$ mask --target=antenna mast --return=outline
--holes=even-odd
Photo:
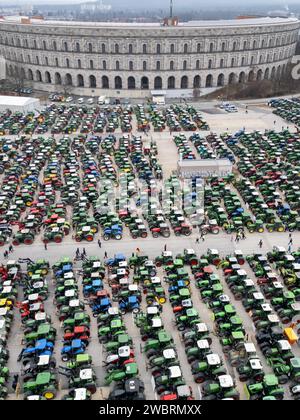
[[[170,0],[170,18],[173,18],[173,0]]]

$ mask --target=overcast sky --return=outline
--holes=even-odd
[[[175,9],[185,7],[185,8],[194,7],[206,9],[207,8],[211,9],[214,5],[218,6],[222,5],[226,6],[233,5],[237,5],[236,0],[210,0],[209,2],[206,0],[173,0],[174,6]],[[151,0],[151,2],[141,2],[141,0],[103,0],[103,3],[117,5],[126,5],[128,8],[138,6],[147,9],[154,8],[152,7],[168,8],[169,4],[169,0]],[[0,5],[21,4],[27,5],[30,4],[55,4],[80,3],[92,0],[0,0]],[[282,10],[287,4],[292,4],[299,3],[299,0],[290,0],[286,1],[282,0],[238,0],[238,5],[253,8],[253,5],[258,4],[261,6],[265,5],[272,5],[275,7],[281,6]]]

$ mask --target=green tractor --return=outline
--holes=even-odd
[[[57,390],[57,380],[56,375],[52,374],[49,372],[43,372],[38,374],[34,380],[26,382],[23,387],[24,393],[24,398],[29,397],[33,395],[39,395],[47,399],[47,400],[51,400],[55,398]]]

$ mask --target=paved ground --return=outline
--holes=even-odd
[[[202,243],[196,244],[197,231],[190,237],[176,237],[172,234],[168,240],[161,238],[156,239],[132,240],[127,231],[121,241],[102,242],[101,250],[96,241],[92,243],[76,243],[69,238],[65,238],[62,244],[49,244],[46,251],[40,241],[35,241],[34,245],[16,247],[10,258],[14,259],[23,258],[44,258],[53,263],[63,256],[74,257],[77,247],[85,249],[88,256],[99,256],[102,260],[105,251],[110,258],[117,252],[123,252],[128,258],[139,246],[141,253],[153,258],[161,253],[165,245],[176,254],[182,252],[184,248],[194,248],[198,255],[206,253],[207,248],[217,248],[222,256],[233,253],[235,249],[241,249],[246,255],[258,251],[258,242],[262,237],[263,243],[262,252],[268,252],[275,244],[287,247],[288,243],[288,233],[280,233],[248,234],[246,240],[236,243],[231,236],[222,232],[217,236],[208,235]],[[293,125],[289,125],[280,118],[273,115],[268,107],[263,104],[257,103],[250,105],[246,114],[244,104],[239,104],[239,112],[235,114],[228,114],[215,108],[216,103],[199,103],[198,107],[202,111],[213,132],[220,133],[226,131],[234,132],[244,127],[248,131],[274,128],[280,130],[288,125],[294,131]],[[192,387],[196,400],[201,398],[200,388],[193,381],[179,334],[174,325],[174,318],[171,306],[167,303],[164,308],[162,317],[166,330],[171,332],[177,348],[184,377]],[[178,158],[177,150],[174,143],[170,138],[168,131],[161,133],[150,133],[151,137],[157,142],[159,160],[163,167],[164,176],[169,176],[176,166]],[[151,379],[144,356],[140,351],[142,345],[139,332],[135,326],[131,314],[126,314],[125,319],[129,334],[133,337],[136,350],[136,357],[141,377],[145,382],[147,399],[152,399],[156,397],[151,386]],[[99,390],[95,398],[101,399],[107,395],[108,390],[102,387],[104,373],[102,368],[103,350],[97,339],[96,323],[93,318],[92,325],[92,339],[88,349],[93,358],[98,378]],[[19,365],[16,360],[21,348],[22,334],[19,317],[16,313],[15,319],[9,341],[11,356],[9,360],[9,367],[12,373],[19,373]],[[201,317],[208,325],[213,334],[214,329],[211,314],[200,298],[198,290],[192,284],[192,296],[194,304],[199,311]],[[56,358],[60,361],[59,353],[61,346],[61,338],[60,326],[54,312],[52,301],[54,287],[49,277],[51,294],[45,307],[49,313],[53,313],[53,322],[58,331],[58,338],[56,342]],[[237,310],[242,319],[249,337],[254,338],[254,333],[252,322],[240,303],[232,300]],[[213,335],[213,347],[218,353],[222,354],[219,340]],[[300,245],[300,231],[293,234],[295,248]],[[236,382],[243,400],[245,398],[243,384]],[[271,371],[262,355],[265,371]],[[251,270],[247,267],[248,275],[253,278]],[[299,348],[292,349],[299,355]],[[0,254],[0,261],[3,262],[3,253]],[[163,276],[162,269],[158,275]],[[63,378],[61,384],[62,389],[64,385]],[[223,281],[225,289],[227,284]],[[287,392],[286,398],[290,398]],[[11,395],[11,399],[16,397]]]

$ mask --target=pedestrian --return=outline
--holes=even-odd
[[[199,244],[199,238],[197,236],[196,240],[196,244]]]
[[[12,384],[12,388],[15,392],[16,391],[17,385],[19,381],[19,376],[17,373],[16,375],[14,375]]]
[[[292,237],[292,233],[289,233],[289,238],[291,241]]]
[[[293,240],[294,239],[290,238],[288,244],[289,245],[293,245]]]
[[[292,244],[289,243],[288,248],[288,252],[290,255],[291,252]]]
[[[47,250],[47,244],[48,243],[44,242],[44,249]]]
[[[137,247],[136,249],[136,253],[139,254],[140,252],[140,248]]]
[[[9,248],[9,252],[12,253],[13,251],[13,247],[10,243]]]
[[[98,245],[100,249],[101,247],[101,241],[102,240],[98,239]]]
[[[164,250],[166,253],[167,249],[167,244],[165,244],[164,246]]]
[[[104,257],[106,260],[108,256],[107,255],[107,251],[105,251],[104,253]]]
[[[202,229],[200,232],[200,237],[202,240],[203,243],[205,240],[205,234],[204,236]]]
[[[237,242],[238,243],[240,239],[240,236],[238,231],[236,234],[235,242]]]
[[[132,257],[136,256],[135,255],[133,251],[132,253]]]
[[[78,258],[80,254],[80,252],[79,248],[77,248],[76,253],[76,258]]]
[[[262,248],[263,244],[263,242],[261,238],[258,244],[260,249]]]
[[[243,229],[241,232],[241,239],[245,240],[246,239],[245,232]]]
[[[86,251],[84,247],[83,249],[83,253],[82,251],[83,256],[86,256]]]

